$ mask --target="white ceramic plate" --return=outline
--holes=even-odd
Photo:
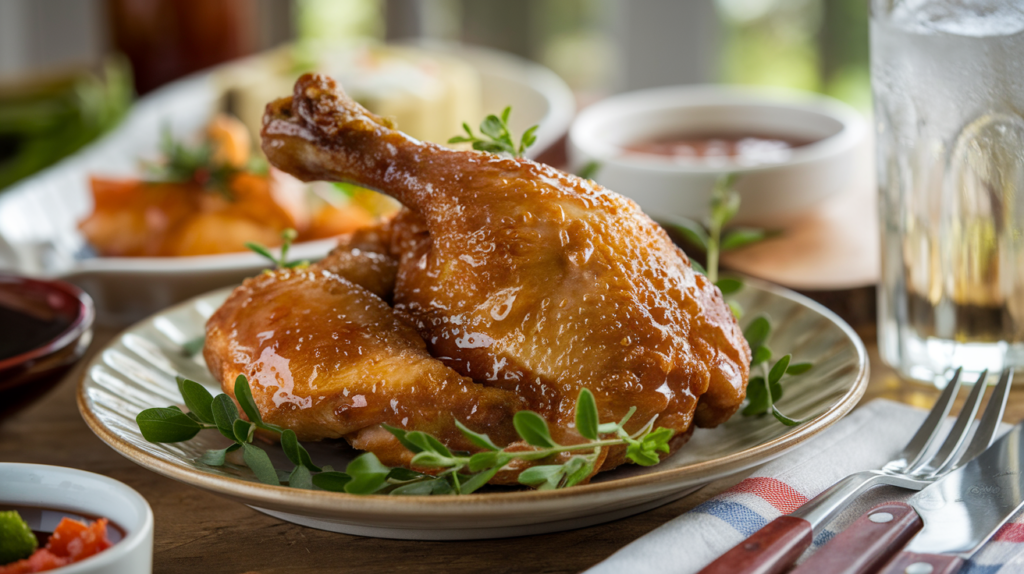
[[[99,324],[125,325],[182,300],[219,287],[235,284],[266,266],[261,256],[251,253],[188,257],[146,258],[95,257],[76,226],[93,209],[88,174],[131,177],[139,174],[139,160],[158,156],[160,132],[167,126],[177,135],[189,137],[201,129],[218,106],[222,94],[215,77],[234,63],[222,67],[174,82],[139,100],[121,126],[99,141],[50,168],[16,184],[0,194],[0,269],[9,269],[25,275],[63,278],[79,285],[94,298]],[[566,133],[575,111],[574,97],[565,82],[548,69],[515,56],[491,50],[441,44],[425,46],[419,49],[454,54],[475,67],[481,76],[482,109],[489,114],[513,105],[516,124],[540,125],[533,151],[543,151]],[[296,245],[291,251],[296,259],[318,259],[335,244],[333,238]]]
[[[199,357],[189,358],[182,353],[181,344],[204,333],[204,321],[227,297],[229,290],[216,291],[173,307],[125,331],[92,361],[80,385],[77,404],[86,422],[102,440],[128,458],[160,474],[230,497],[283,520],[322,529],[360,535],[405,539],[474,539],[507,537],[572,529],[624,517],[670,502],[717,478],[741,471],[779,456],[839,420],[853,408],[865,390],[868,377],[868,361],[863,344],[849,326],[825,308],[799,294],[752,280],[736,297],[749,317],[766,314],[775,326],[769,343],[777,351],[793,352],[795,362],[813,361],[814,369],[787,382],[780,408],[793,417],[817,416],[810,422],[795,428],[785,427],[770,416],[747,418],[738,415],[716,429],[697,429],[690,442],[671,458],[654,467],[625,466],[599,475],[593,483],[554,492],[496,488],[467,496],[363,496],[262,485],[246,466],[210,467],[197,461],[206,449],[226,447],[229,443],[216,430],[204,431],[189,443],[151,444],[143,439],[134,420],[143,409],[181,403],[174,378],[177,373],[200,382],[216,394],[221,392]],[[357,453],[341,445],[308,443],[314,461],[341,469]],[[267,447],[278,468],[291,468],[279,447]]]

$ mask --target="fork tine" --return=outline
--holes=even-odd
[[[908,461],[906,467],[911,467],[917,465],[935,439],[941,428],[944,420],[948,415],[961,385],[960,376],[963,368],[958,368],[931,410],[926,419],[915,434],[895,460],[901,460]]]
[[[994,437],[1003,416],[1013,378],[1014,372],[1012,368],[1005,368],[1002,372],[998,383],[991,396],[973,437],[967,448],[959,458],[952,468],[957,468],[967,463],[989,447]]]
[[[966,439],[985,393],[987,372],[985,369],[975,383],[965,403],[952,428],[940,448],[930,460],[919,468],[909,468],[907,472],[912,473],[933,474],[953,460],[957,452]]]

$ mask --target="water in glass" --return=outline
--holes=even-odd
[[[945,381],[952,367],[962,365],[967,372],[1024,365],[1024,97],[1024,2],[1009,0],[873,0],[871,22],[871,63],[874,94],[883,255],[882,281],[879,292],[879,345],[882,358],[906,377],[933,382]]]

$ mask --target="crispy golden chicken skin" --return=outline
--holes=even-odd
[[[594,391],[602,421],[618,420],[634,405],[633,430],[657,416],[657,424],[683,432],[697,426],[716,426],[733,414],[744,397],[751,351],[717,288],[691,269],[687,258],[634,203],[594,183],[531,161],[469,151],[456,151],[410,138],[352,101],[325,76],[305,75],[296,83],[294,96],[270,103],[264,119],[263,148],[273,165],[303,180],[347,181],[388,193],[407,208],[392,225],[391,252],[398,261],[393,306],[420,332],[431,354],[462,375],[525,400],[525,407],[540,412],[551,424],[556,441],[574,442],[573,407],[581,387]],[[456,403],[438,390],[431,398],[453,409]],[[607,456],[605,469],[621,462],[621,456]],[[469,425],[477,431],[492,432],[492,427]]]
[[[478,384],[430,356],[418,332],[401,322],[383,300],[372,291],[395,263],[386,256],[365,248],[346,246],[312,267],[271,271],[245,281],[208,321],[204,357],[226,392],[233,396],[233,381],[240,373],[247,376],[263,419],[295,431],[301,441],[344,437],[356,448],[374,452],[387,465],[408,465],[412,456],[380,423],[429,432],[460,451],[473,448],[454,425],[455,418],[475,428],[487,428],[495,439],[507,443],[517,438],[512,423],[513,414],[525,404],[515,393]],[[380,271],[365,286],[357,283],[367,269]]]

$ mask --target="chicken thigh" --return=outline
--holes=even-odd
[[[343,437],[356,448],[374,452],[385,465],[408,466],[412,455],[380,423],[428,432],[459,450],[474,448],[454,425],[455,420],[490,431],[495,439],[508,443],[517,438],[511,418],[525,403],[511,391],[481,386],[430,356],[419,333],[402,322],[379,295],[391,292],[395,263],[373,244],[380,238],[363,231],[359,236],[338,248],[321,262],[310,267],[269,271],[245,281],[208,321],[204,354],[211,372],[221,381],[225,392],[233,396],[233,381],[240,373],[247,376],[260,412],[265,421],[294,430],[301,441]]]
[[[271,102],[264,119],[263,148],[273,165],[303,180],[347,181],[391,195],[408,209],[395,220],[390,249],[398,261],[394,306],[423,336],[431,353],[460,374],[519,397],[548,420],[556,440],[574,443],[573,407],[581,387],[594,392],[602,421],[618,420],[634,405],[633,430],[657,416],[657,424],[683,433],[696,426],[716,426],[734,414],[744,397],[751,353],[722,295],[704,276],[693,271],[685,254],[632,202],[594,183],[526,159],[450,149],[411,138],[349,99],[329,78],[308,74],[297,81],[293,97]],[[608,456],[604,468],[620,463],[622,456]],[[490,427],[470,427],[490,433]]]

